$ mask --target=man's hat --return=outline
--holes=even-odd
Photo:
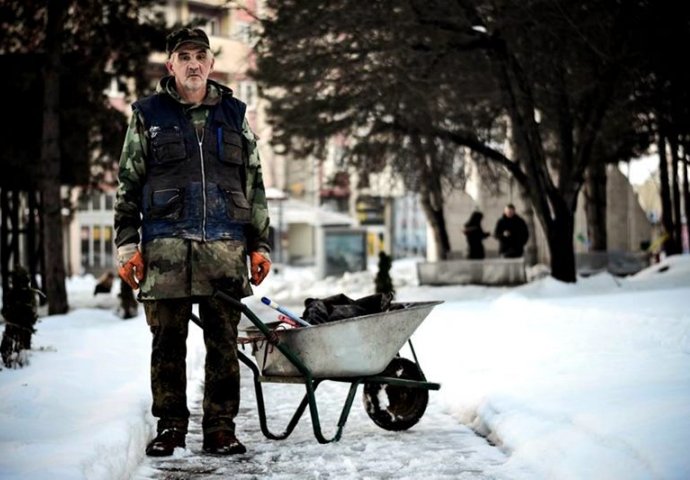
[[[169,56],[183,44],[190,43],[209,49],[210,49],[210,45],[208,37],[204,31],[198,28],[190,29],[192,28],[182,28],[170,34],[166,39],[166,50]]]

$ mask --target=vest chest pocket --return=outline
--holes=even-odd
[[[150,207],[147,213],[147,218],[154,219],[163,219],[176,220],[181,218],[183,209],[183,189],[170,188],[153,191],[150,198]]]
[[[218,139],[218,155],[221,162],[233,165],[243,165],[243,158],[242,154],[243,150],[243,146],[242,135],[238,132],[224,128],[221,130],[222,134]]]
[[[224,190],[226,201],[228,216],[237,223],[249,223],[251,220],[251,206],[242,192],[230,191],[232,190]]]
[[[161,130],[151,137],[151,145],[153,161],[156,164],[162,164],[181,161],[186,157],[186,150],[184,140],[181,131],[175,126],[174,128]]]

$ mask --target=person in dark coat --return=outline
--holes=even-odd
[[[484,239],[490,236],[490,233],[484,231],[481,225],[483,214],[479,211],[474,211],[468,220],[464,225],[463,232],[466,238],[468,249],[467,259],[481,259],[485,258],[485,252],[483,244]]]
[[[513,204],[509,204],[505,207],[503,216],[498,220],[495,228],[494,235],[499,242],[499,255],[505,258],[518,258],[523,256],[524,251],[524,247],[529,237],[527,226],[524,220],[515,212],[515,208]]]
[[[94,292],[94,296],[100,293],[110,293],[112,288],[114,278],[114,274],[111,270],[106,272],[100,276],[95,287]]]

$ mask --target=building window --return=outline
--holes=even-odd
[[[85,267],[91,265],[91,261],[89,257],[91,249],[90,240],[90,234],[88,226],[82,226],[80,234],[81,248],[81,265]]]
[[[89,207],[89,198],[86,194],[82,193],[79,197],[78,204],[78,210],[81,211],[88,211]]]
[[[99,192],[101,191],[93,191],[89,193],[83,193],[79,196],[78,203],[78,211],[101,211],[105,210],[109,211],[113,210],[115,198],[114,194]]]
[[[93,261],[92,266],[100,266],[103,264],[102,245],[102,238],[103,240],[102,230],[100,226],[92,226],[93,252]]]
[[[114,243],[114,228],[112,224],[113,209],[116,197],[114,192],[103,192],[95,190],[90,192],[82,194],[79,199],[79,213],[77,217],[80,224],[79,236],[80,254],[81,265],[85,272],[90,272],[100,274],[103,268],[113,268],[115,248]]]
[[[256,83],[252,81],[240,81],[238,87],[239,87],[238,98],[247,104],[248,109],[255,109],[257,93]]]
[[[101,205],[102,205],[101,199],[102,197],[102,193],[97,191],[93,191],[91,195],[91,210],[97,211],[102,209]]]
[[[113,227],[109,226],[104,227],[103,243],[103,247],[104,253],[102,266],[109,266],[113,257]]]
[[[252,33],[250,24],[246,22],[241,21],[237,21],[234,25],[232,38],[245,44],[250,44],[252,40]]]
[[[221,8],[209,8],[202,5],[189,5],[190,19],[196,23],[198,22],[201,29],[210,36],[223,36],[222,27],[222,21],[223,17],[226,13],[226,10]]]
[[[192,15],[192,22],[198,22],[199,24],[198,28],[202,30],[209,36],[220,36],[220,23],[218,19],[211,17],[200,15]]]

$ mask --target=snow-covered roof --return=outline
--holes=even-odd
[[[320,206],[316,206],[300,200],[293,199],[289,199],[281,201],[268,198],[270,221],[276,226],[279,222],[282,214],[282,225],[297,224],[308,224],[312,226],[334,226],[338,225],[347,226],[356,226],[357,222],[353,217],[339,212],[328,210]]]

